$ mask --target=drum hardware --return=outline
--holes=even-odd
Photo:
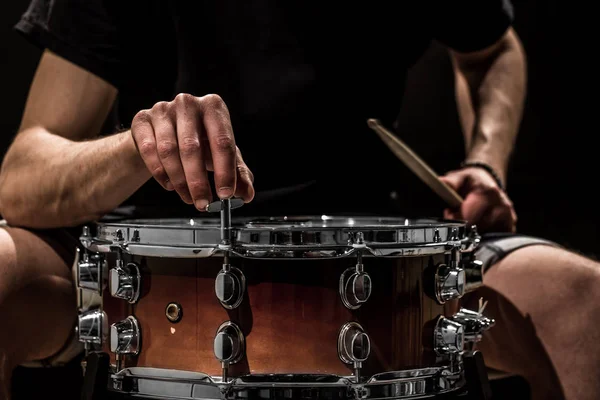
[[[77,264],[77,286],[81,289],[85,289],[95,291],[101,296],[106,284],[106,270],[107,268],[105,259],[103,255],[99,253],[92,254],[90,255],[87,251],[83,251],[82,257]]]
[[[231,309],[237,308],[241,303],[243,299],[246,285],[244,274],[238,269],[225,262],[222,269],[217,276],[215,280],[215,294],[224,308]]]
[[[93,309],[91,310],[83,311],[78,315],[77,334],[80,342],[84,343],[86,349],[91,350],[97,347],[101,347],[104,343],[108,335],[107,315],[99,309]]]
[[[234,309],[238,307],[243,300],[246,284],[245,275],[238,269],[231,266],[229,262],[232,245],[232,230],[231,217],[232,201],[237,200],[233,204],[240,208],[239,199],[224,199],[208,205],[206,209],[214,212],[219,211],[221,218],[221,224],[220,228],[221,236],[221,242],[219,245],[219,249],[223,250],[223,265],[215,280],[215,293],[222,306],[228,309]]]
[[[440,234],[439,229],[435,229],[434,234],[433,241],[434,243],[438,243],[441,242],[441,238]]]
[[[139,355],[141,338],[138,320],[133,316],[129,316],[128,318],[122,321],[112,324],[110,328],[110,348],[113,353],[122,355],[126,354],[133,355]]]
[[[480,306],[478,311],[468,310],[470,309],[462,308],[452,317],[452,320],[461,324],[464,328],[464,337],[467,350],[473,351],[477,343],[481,341],[484,332],[495,326],[495,320],[484,316],[483,311],[487,303],[481,304],[480,300]]]
[[[461,258],[460,246],[453,246],[446,262],[437,264],[435,268],[435,273],[433,285],[435,286],[435,298],[439,304],[444,304],[448,301],[461,298],[465,292],[465,285],[466,275],[465,270],[460,262]],[[428,294],[431,292],[426,290]]]
[[[441,356],[449,355],[452,356],[457,355],[463,352],[465,339],[464,326],[459,322],[453,320],[453,319],[440,316],[434,330],[434,338],[433,348],[436,353]]]
[[[429,398],[461,392],[465,385],[465,372],[462,368],[446,366],[377,373],[358,385],[352,377],[332,375],[308,374],[292,374],[246,375],[224,382],[220,378],[197,372],[159,369],[155,368],[137,367],[126,368],[110,376],[110,387],[115,391],[150,398],[171,398],[180,400],[205,399],[246,399],[250,398],[271,399],[291,398],[316,399],[345,399],[386,400]]]
[[[172,323],[176,323],[180,321],[183,315],[183,311],[181,306],[179,303],[171,302],[166,306],[165,310],[165,314],[168,320]]]
[[[111,352],[115,353],[116,369],[120,370],[122,366],[122,356],[127,355],[139,355],[141,340],[141,335],[138,321],[135,317],[131,316],[122,321],[112,324],[110,328],[110,348]]]
[[[356,242],[352,245],[356,252],[357,261],[355,268],[350,268],[344,271],[341,276],[339,282],[339,291],[342,302],[349,309],[354,310],[358,308],[369,299],[372,291],[372,282],[368,273],[364,272],[363,257],[363,252],[366,247],[364,240],[363,232],[357,232],[356,237]]]
[[[352,364],[354,369],[355,383],[361,383],[360,372],[363,362],[367,360],[370,354],[370,341],[369,337],[364,331],[361,325],[355,322],[350,322],[341,327],[338,339],[338,355],[341,361],[347,364]]]
[[[136,303],[139,299],[141,286],[141,277],[140,268],[135,263],[131,262],[125,265],[122,259],[121,251],[117,251],[118,256],[115,267],[111,268],[109,272],[109,289],[112,296],[118,298],[125,300],[132,304]]]
[[[228,380],[228,370],[229,366],[238,362],[242,359],[245,353],[245,338],[240,328],[235,323],[228,321],[222,324],[218,329],[214,341],[214,351],[215,357],[222,363],[222,382],[226,383]]]

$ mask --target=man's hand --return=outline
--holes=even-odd
[[[197,209],[203,211],[212,200],[212,193],[206,171],[214,171],[215,184],[218,197],[223,199],[237,196],[248,202],[254,198],[253,175],[244,162],[235,141],[228,109],[223,100],[217,95],[213,94],[201,97],[197,97],[187,94],[178,94],[172,102],[159,102],[149,110],[142,110],[133,118],[131,131],[138,150],[145,164],[156,180],[168,191],[175,190],[186,204],[194,204]]]
[[[492,176],[482,169],[469,167],[460,170],[452,171],[439,179],[443,181],[456,190],[465,200],[459,209],[444,209],[444,218],[464,220],[471,224],[476,224],[480,232],[515,232],[517,219],[513,204],[504,191],[500,189]]]

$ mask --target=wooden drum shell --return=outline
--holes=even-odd
[[[149,367],[201,372],[214,376],[221,376],[221,364],[214,356],[213,343],[218,327],[225,321],[235,322],[244,332],[246,351],[241,361],[230,366],[229,375],[233,377],[248,374],[333,374],[347,376],[352,374],[354,366],[343,363],[338,356],[337,343],[340,330],[345,323],[355,321],[362,325],[371,342],[371,353],[362,370],[365,376],[383,372],[433,366],[435,359],[429,351],[431,336],[424,326],[441,315],[449,317],[451,312],[424,293],[425,268],[445,260],[443,255],[388,258],[378,257],[363,257],[364,271],[371,275],[372,295],[358,310],[348,310],[341,301],[339,290],[340,275],[347,269],[355,267],[356,257],[333,259],[261,259],[231,258],[231,264],[242,271],[246,279],[245,297],[238,308],[229,310],[222,306],[215,295],[215,278],[222,267],[222,256],[196,259],[147,257],[134,256],[125,260],[137,263],[142,271],[142,295],[135,305],[110,296],[109,290],[103,294],[103,308],[107,315],[109,325],[133,315],[139,321],[141,333],[141,349],[137,356],[124,356],[122,367]],[[181,304],[183,315],[178,323],[169,322],[164,311],[170,302]],[[110,354],[113,364],[115,359],[107,343],[104,350]]]

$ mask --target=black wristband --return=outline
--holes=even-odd
[[[480,168],[484,170],[490,174],[496,182],[499,188],[504,191],[504,186],[501,180],[496,172],[491,166],[487,164],[482,162],[478,162],[474,161],[475,162],[462,162],[461,165],[462,168],[472,167],[475,168]]]

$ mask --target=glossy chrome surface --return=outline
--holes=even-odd
[[[437,268],[435,280],[436,288],[436,297],[440,304],[443,304],[451,300],[457,299],[463,296],[465,292],[465,272],[463,268],[457,267],[452,267],[445,264],[439,264]]]
[[[250,398],[271,399],[294,398],[311,399],[350,399],[383,400],[432,398],[441,394],[457,392],[466,386],[462,363],[451,366],[386,372],[372,376],[364,383],[356,384],[351,377],[312,374],[260,375],[249,375],[240,377],[224,384],[220,378],[201,373],[173,370],[134,367],[124,369],[110,376],[110,389],[115,392],[129,393],[134,395],[182,400],[201,399],[246,399]]]
[[[232,240],[231,254],[251,258],[335,258],[349,255],[359,250],[356,246],[356,238],[359,233],[364,239],[364,246],[360,246],[367,256],[416,256],[432,254],[442,254],[457,246],[463,251],[472,250],[474,241],[463,222],[437,219],[409,219],[394,217],[333,217],[324,215],[303,217],[231,218],[231,229],[226,236]],[[98,233],[94,238],[82,234],[81,240],[85,247],[96,251],[107,252],[116,247],[134,255],[197,258],[212,256],[222,245],[221,219],[213,218],[199,219],[128,220],[117,223],[97,223]]]
[[[460,355],[464,350],[464,326],[460,323],[448,318],[440,317],[434,332],[434,350],[440,355]]]
[[[110,348],[112,353],[119,354],[128,354],[135,355],[139,354],[141,338],[140,333],[139,324],[136,318],[130,315],[128,318],[122,321],[112,324],[110,328]]]
[[[107,316],[103,311],[96,309],[94,310],[90,310],[79,314],[78,319],[77,332],[79,341],[83,343],[95,345],[102,345],[105,341],[108,334]]]
[[[243,300],[246,287],[246,282],[244,274],[239,269],[230,266],[226,264],[216,277],[215,282],[215,293],[217,298],[224,307],[228,309],[233,309],[238,307]]]
[[[365,304],[371,295],[372,289],[372,281],[369,274],[364,272],[362,263],[355,268],[350,268],[343,272],[340,277],[339,286],[339,291],[342,302],[348,309],[358,309],[364,302]]]
[[[218,328],[214,341],[214,353],[217,360],[226,365],[235,364],[241,360],[245,353],[245,341],[244,336],[240,328],[234,322],[227,321]]]
[[[119,298],[127,301],[132,304],[136,303],[139,298],[141,286],[141,276],[139,267],[134,263],[129,263],[126,265],[122,265],[122,263],[119,259],[116,266],[109,271],[109,284],[110,292],[113,297]]]
[[[492,328],[495,324],[495,320],[484,316],[482,313],[483,310],[475,311],[464,308],[461,308],[451,319],[456,322],[460,323],[464,328],[464,340],[470,345],[474,345],[481,340],[484,332]]]
[[[94,291],[101,295],[106,283],[106,263],[103,254],[90,254],[85,251],[77,264],[77,286],[80,288]]]

